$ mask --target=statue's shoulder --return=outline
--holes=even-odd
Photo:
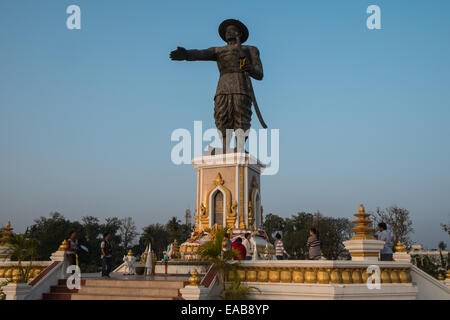
[[[259,49],[255,46],[247,45],[243,45],[243,48],[253,53],[259,54]]]

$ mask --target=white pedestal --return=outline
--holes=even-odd
[[[379,261],[379,256],[380,251],[384,246],[384,241],[376,240],[351,240],[343,242],[346,249],[349,251],[353,261]]]
[[[400,252],[398,253],[394,253],[393,256],[394,261],[399,262],[405,262],[409,263],[411,260],[411,255],[405,252]]]
[[[1,288],[3,289],[2,290],[6,296],[6,300],[25,300],[26,296],[30,293],[32,286],[25,284],[21,283],[17,284],[13,283],[11,283]]]
[[[0,262],[9,262],[10,260],[9,255],[9,251],[11,249],[7,246],[0,246]]]
[[[55,252],[50,256],[50,260],[54,262],[62,262],[64,261],[64,257],[65,253],[64,251],[57,251]]]
[[[450,279],[445,279],[444,282],[444,284],[448,287],[450,287]]]
[[[203,286],[191,286],[189,285],[179,290],[185,300],[204,300],[208,299],[208,297],[209,289]]]

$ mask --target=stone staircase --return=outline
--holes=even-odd
[[[188,282],[180,279],[172,280],[168,279],[162,280],[156,280],[102,279],[82,279],[80,289],[69,290],[66,285],[66,280],[59,280],[58,285],[51,287],[49,293],[43,293],[43,300],[177,300],[182,299],[180,291]]]

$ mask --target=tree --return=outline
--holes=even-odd
[[[10,245],[8,248],[8,252],[12,258],[17,260],[17,264],[19,272],[19,275],[17,281],[20,283],[27,283],[30,278],[30,273],[32,266],[32,261],[34,261],[36,256],[37,240],[32,238],[28,238],[22,234],[12,234],[10,240]],[[25,267],[21,264],[25,261],[29,261],[29,264]]]
[[[345,258],[348,256],[348,252],[342,242],[349,240],[352,234],[351,230],[352,224],[350,220],[346,218],[341,218],[323,217],[320,221],[316,227],[318,231],[320,239],[322,252],[323,256],[330,260],[336,260],[341,258]]]
[[[448,224],[441,224],[441,226],[444,232],[447,232],[450,236],[450,223]]]
[[[64,239],[68,239],[70,231],[76,231],[82,239],[84,234],[83,227],[79,222],[72,222],[64,218],[64,216],[57,212],[50,213],[50,218],[42,217],[33,221],[35,223],[29,227],[27,235],[28,237],[37,239],[38,243],[36,251],[36,259],[42,261],[49,260],[50,255],[58,249]]]
[[[438,245],[439,250],[441,251],[445,251],[447,247],[446,243],[444,241],[440,241]]]
[[[131,217],[127,217],[120,220],[120,233],[122,240],[122,244],[125,249],[128,249],[135,239],[138,233],[136,227],[135,223]]]
[[[143,233],[139,241],[139,245],[136,249],[140,252],[144,251],[148,243],[151,243],[152,249],[158,257],[162,257],[162,254],[166,249],[169,243],[169,235],[164,225],[158,224],[151,224],[144,228],[143,229]]]
[[[412,222],[409,216],[409,211],[404,208],[400,208],[396,206],[392,206],[383,210],[379,208],[376,209],[376,213],[372,215],[374,219],[377,224],[381,222],[386,223],[392,234],[393,245],[395,246],[399,241],[406,246],[410,246],[410,239],[409,235],[414,232],[412,226]]]
[[[317,229],[321,245],[321,250],[324,257],[330,260],[345,258],[348,254],[343,244],[343,242],[349,239],[351,235],[351,221],[345,218],[340,218],[326,217],[319,213],[315,214],[300,212],[298,214],[286,219],[285,222],[283,242],[285,247],[288,252],[298,259],[308,259],[308,249],[306,243],[309,236],[309,230],[313,227]]]
[[[272,237],[272,233],[279,230],[283,230],[285,226],[286,223],[284,219],[275,214],[271,213],[269,213],[265,218],[263,225],[264,230],[267,234],[269,238],[269,239],[272,243],[274,240]]]
[[[189,236],[191,231],[188,225],[184,224],[181,224],[181,221],[175,217],[172,217],[168,222],[166,225],[166,230],[168,233],[170,243],[171,242],[172,242],[176,239],[178,243],[179,244],[183,243]]]

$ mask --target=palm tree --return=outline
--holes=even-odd
[[[208,260],[213,264],[217,272],[222,285],[223,289],[225,289],[225,277],[229,272],[237,267],[236,263],[232,263],[232,259],[234,255],[238,255],[236,251],[233,249],[229,251],[223,251],[223,242],[225,234],[229,231],[227,227],[224,228],[219,225],[215,233],[211,233],[212,237],[211,241],[208,242],[200,246],[198,251],[201,258]]]
[[[19,277],[16,282],[23,283],[27,283],[30,278],[30,273],[32,266],[32,261],[36,258],[37,240],[32,238],[28,238],[22,234],[13,234],[10,238],[9,254],[16,259],[18,263]],[[29,261],[29,263],[25,268],[22,264],[23,261]]]
[[[241,284],[241,280],[237,274],[237,269],[239,265],[237,262],[232,260],[234,256],[239,256],[239,254],[236,250],[232,249],[228,251],[223,251],[224,243],[223,243],[225,234],[229,231],[228,227],[217,226],[214,232],[211,233],[212,237],[211,241],[204,244],[199,247],[199,253],[202,258],[211,261],[216,270],[223,289],[222,293],[222,297],[227,300],[246,300],[251,290],[255,289],[259,291],[259,289]],[[226,288],[226,277],[231,271],[233,274],[233,282]]]

